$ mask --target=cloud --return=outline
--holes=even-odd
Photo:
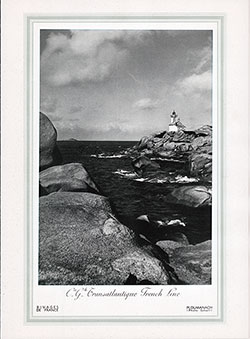
[[[70,108],[69,112],[72,114],[78,113],[82,111],[83,110],[83,106],[81,105],[74,105]]]
[[[51,113],[55,112],[55,111],[57,107],[57,101],[54,97],[48,96],[44,98],[43,96],[41,99],[41,110],[42,112]]]
[[[77,119],[71,118],[65,119],[65,118],[60,121],[55,121],[51,120],[54,124],[58,132],[58,139],[63,140],[71,138],[75,138],[79,140],[139,140],[144,131],[145,127],[140,125],[135,126],[129,121],[125,120],[117,121],[117,120],[104,123],[101,121],[95,124],[96,123],[86,121],[82,121],[82,119]],[[152,131],[150,129],[150,134]]]
[[[157,101],[155,101],[150,98],[144,98],[135,102],[133,106],[134,107],[141,110],[151,110],[155,109],[159,106],[159,102]]]
[[[76,122],[80,121],[80,118],[69,118],[68,121],[72,122]]]
[[[85,30],[81,31],[71,31],[71,35],[53,33],[48,37],[46,47],[41,56],[41,76],[42,80],[53,86],[63,86],[73,84],[83,84],[87,82],[100,82],[105,80],[112,76],[112,72],[126,59],[132,46],[137,46],[145,42],[145,37],[150,34],[150,31],[123,31],[119,30],[105,31],[92,30],[90,31]]]
[[[206,46],[202,49],[193,55],[197,60],[201,59],[200,60],[194,70],[197,73],[201,73],[211,69],[212,57],[212,50],[211,45],[207,46]]]
[[[199,74],[195,74],[195,73],[183,79],[178,81],[175,90],[188,95],[192,93],[197,92],[211,91],[212,83],[212,76],[210,71],[206,71],[206,72]]]
[[[176,94],[180,96],[182,95],[189,96],[191,95],[198,100],[203,101],[208,97],[210,101],[210,96],[212,88],[212,50],[211,37],[209,37],[206,45],[201,48],[193,49],[188,51],[187,57],[188,61],[192,66],[189,72],[186,76],[179,79],[176,83],[173,89]]]

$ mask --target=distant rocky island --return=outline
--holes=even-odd
[[[206,181],[211,183],[212,179],[212,127],[208,125],[203,126],[195,130],[186,130],[184,125],[180,121],[176,113],[174,111],[171,116],[171,122],[169,125],[169,131],[164,130],[153,134],[149,136],[145,136],[140,140],[138,144],[128,151],[129,155],[134,158],[139,157],[144,157],[144,160],[140,160],[141,166],[143,166],[146,158],[153,160],[161,160],[177,161],[189,164],[190,176],[196,176]]]
[[[39,207],[39,284],[52,285],[84,285],[97,284],[101,285],[154,284],[168,285],[179,284],[211,284],[211,239],[196,245],[190,245],[185,234],[185,224],[180,220],[151,220],[147,215],[139,216],[130,228],[120,222],[107,197],[103,196],[101,191],[81,163],[64,164],[57,146],[57,131],[45,114],[40,113],[40,164],[39,187],[40,198]],[[161,161],[178,161],[188,166],[190,175],[196,178],[202,183],[185,185],[173,189],[168,198],[171,203],[182,204],[191,208],[211,208],[212,198],[211,192],[212,172],[212,126],[204,126],[193,131],[187,131],[174,115],[171,128],[142,138],[135,146],[125,151],[123,155],[131,158],[131,164],[138,176],[142,176],[149,169],[153,172],[161,167]],[[157,241],[153,236],[158,233]]]

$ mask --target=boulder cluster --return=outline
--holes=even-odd
[[[146,215],[139,218],[130,228],[121,223],[112,209],[108,198],[103,195],[87,171],[81,163],[75,163],[63,164],[63,160],[57,145],[57,131],[46,115],[40,112],[40,147],[39,202],[39,284],[50,285],[92,285],[155,284],[209,284],[211,277],[211,241],[194,246],[190,245],[184,233],[185,224],[179,220],[152,221]],[[136,148],[145,154],[152,151],[162,156],[162,152],[173,155],[173,150],[166,147],[168,135],[169,145],[179,145],[182,150],[187,146],[190,158],[197,154],[202,154],[208,145],[209,135],[209,127],[198,135],[171,135],[167,132],[153,136],[141,141]],[[201,192],[202,188],[194,194],[201,197],[204,204],[210,203],[209,193]],[[190,192],[186,191],[181,193],[190,201]],[[154,238],[155,228],[162,236],[158,239]],[[178,197],[178,192],[173,192],[172,199]],[[192,165],[193,170],[200,172],[196,165]],[[193,207],[197,207],[197,200],[193,199]]]
[[[126,226],[119,222],[111,208],[108,198],[102,195],[99,189],[81,163],[59,164],[62,159],[58,150],[56,142],[57,136],[55,128],[49,119],[41,112],[40,117],[40,162],[39,185],[40,190],[39,209],[39,284],[56,285],[96,284],[115,285],[127,284],[131,277],[136,277],[136,283],[146,282],[154,284],[170,284],[178,281],[168,268],[168,264],[156,257],[149,246],[145,247],[137,242],[136,234]]]
[[[164,131],[152,134],[152,135],[143,137],[136,146],[133,147],[128,153],[134,158],[141,156],[145,156],[150,159],[162,159],[182,162],[184,163],[188,163],[189,170],[191,176],[196,176],[208,182],[212,182],[212,127],[207,125],[193,131],[180,130],[177,132],[170,132]]]

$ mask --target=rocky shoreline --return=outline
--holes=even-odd
[[[136,145],[125,153],[134,159],[133,161],[137,169],[142,168],[144,165],[149,166],[151,161],[151,167],[157,167],[157,160],[173,161],[180,162],[187,165],[190,175],[197,177],[205,181],[209,184],[211,184],[212,178],[212,127],[207,125],[206,125],[194,131],[179,130],[178,132],[172,132],[162,131],[142,138],[137,145]]]
[[[39,284],[50,285],[88,285],[167,284],[211,284],[211,240],[195,245],[190,245],[185,234],[185,224],[180,220],[151,220],[146,216],[141,216],[129,227],[122,224],[117,218],[116,212],[112,209],[108,198],[102,195],[101,190],[94,182],[82,164],[78,163],[62,164],[62,157],[57,147],[57,132],[51,121],[41,112],[40,117],[40,164],[39,187]],[[185,185],[174,190],[167,197],[171,203],[178,203],[194,208],[211,208],[212,152],[212,130],[208,125],[193,132],[163,132],[142,138],[138,144],[123,155],[133,158],[133,165],[140,175],[149,169],[153,171],[159,169],[158,159],[181,161],[187,165],[191,175],[201,179],[202,185]],[[156,232],[159,237],[154,239]]]

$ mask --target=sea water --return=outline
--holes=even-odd
[[[130,227],[138,216],[147,214],[151,219],[157,220],[170,219],[179,219],[186,224],[186,234],[190,243],[193,244],[211,239],[211,208],[192,208],[167,202],[166,195],[175,188],[184,185],[201,185],[197,178],[190,177],[186,165],[182,163],[157,159],[161,164],[161,170],[155,170],[149,175],[138,176],[134,173],[130,158],[123,153],[128,149],[132,147],[138,142],[130,141],[59,141],[58,145],[62,155],[64,163],[70,163],[75,162],[82,163],[103,194],[109,198],[119,220]]]

